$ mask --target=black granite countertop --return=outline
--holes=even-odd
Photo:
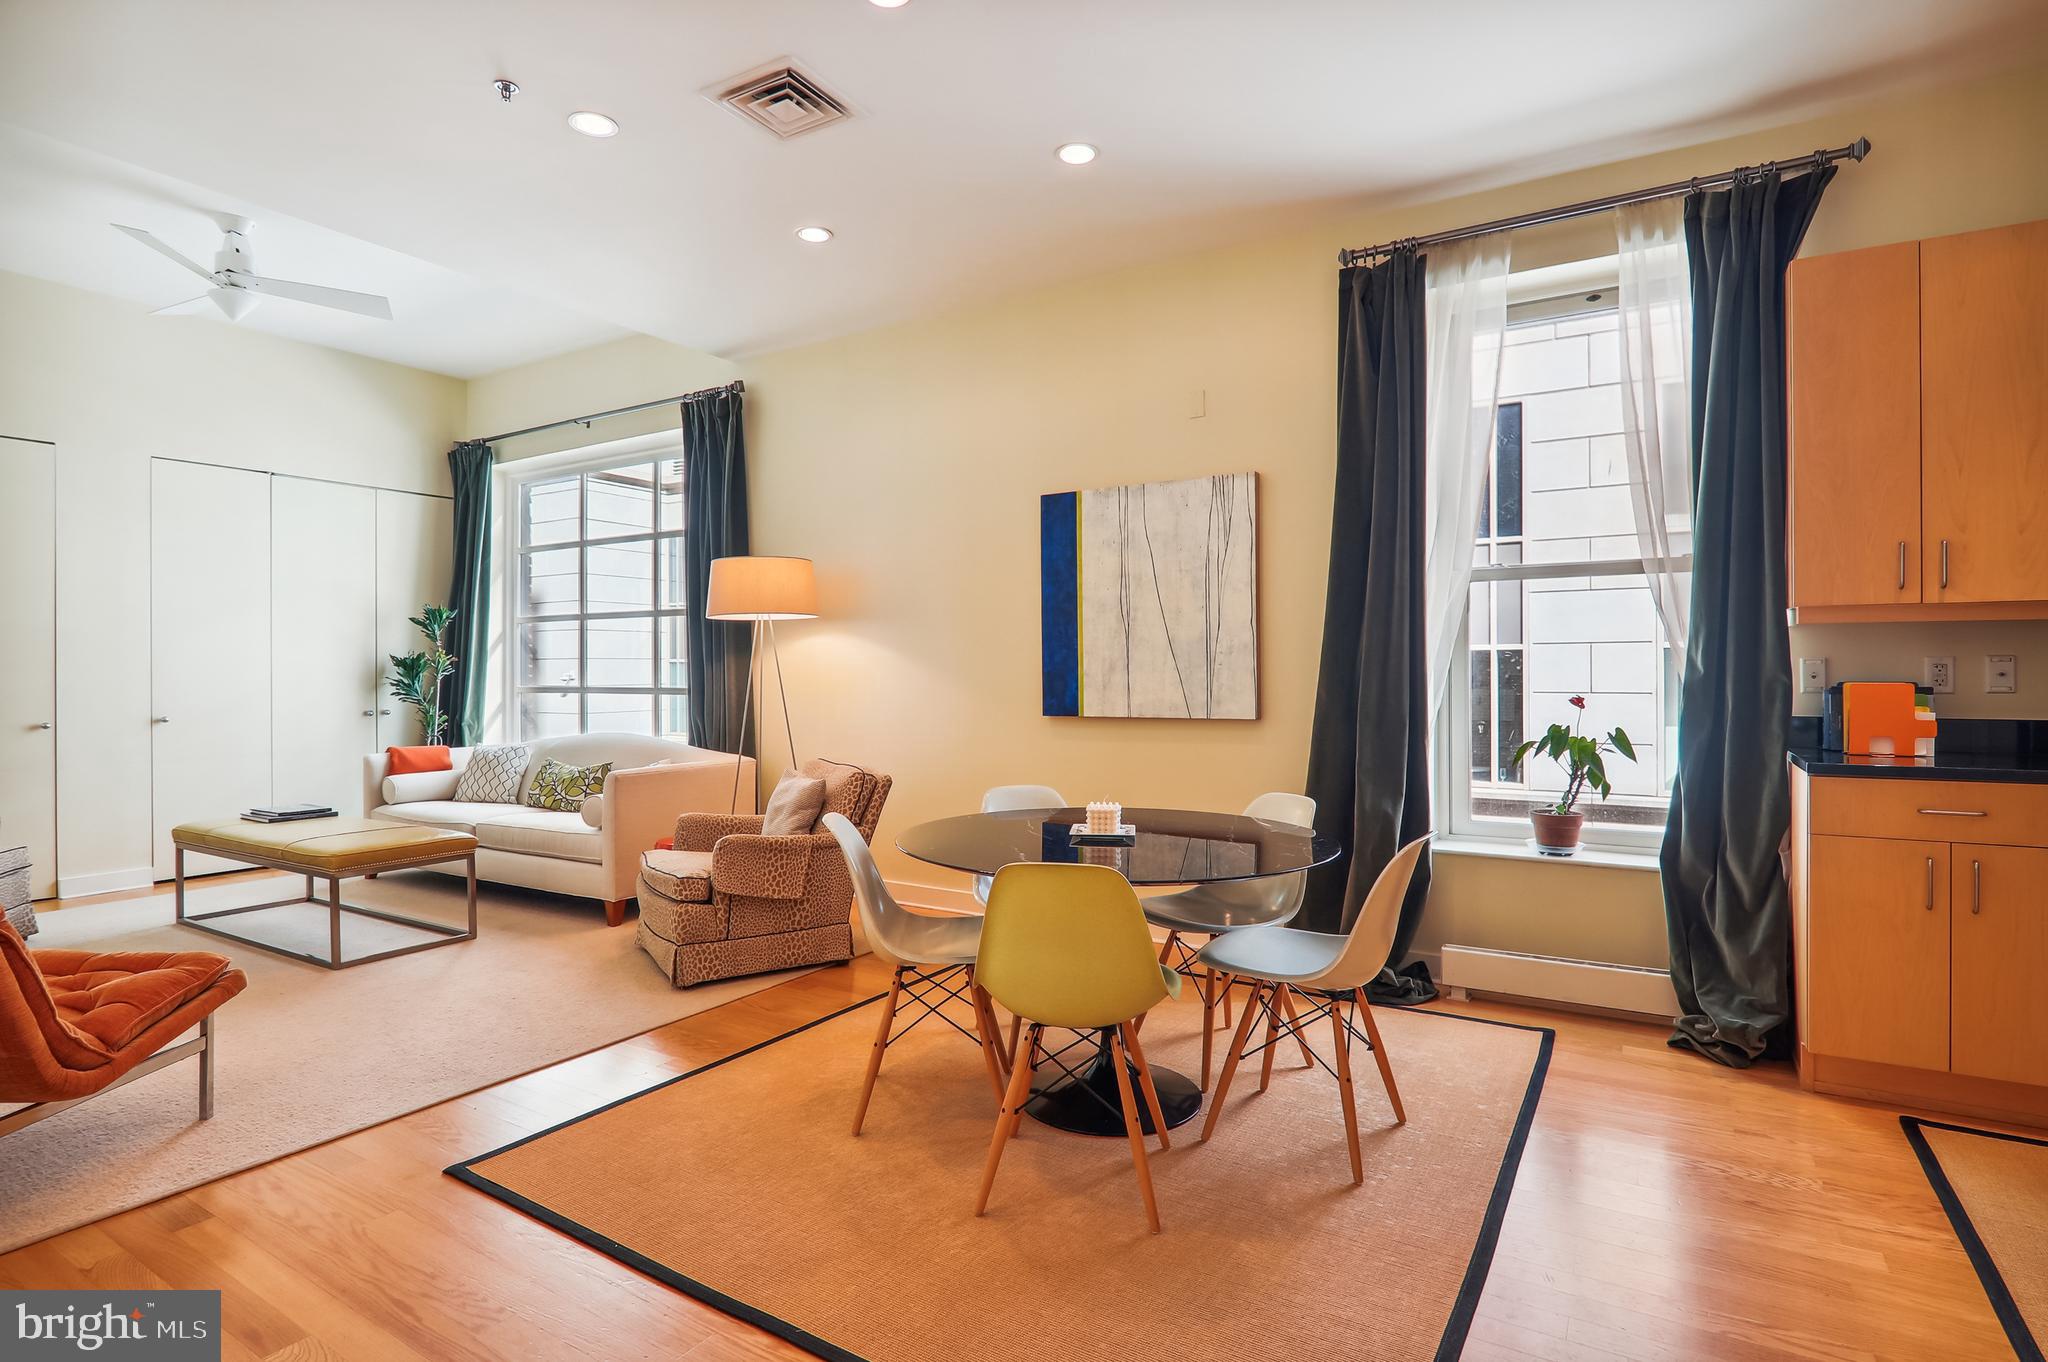
[[[1820,720],[1814,716],[1793,716],[1788,754],[1792,762],[1812,775],[1820,776],[2048,784],[2048,721],[1941,719],[1933,758],[1854,756],[1820,747]]]

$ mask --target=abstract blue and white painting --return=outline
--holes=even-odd
[[[1256,473],[1240,473],[1041,496],[1041,570],[1043,713],[1052,716],[1247,719],[1258,718]]]

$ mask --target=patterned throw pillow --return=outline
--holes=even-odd
[[[601,793],[607,776],[612,768],[611,761],[576,768],[548,758],[544,760],[528,791],[526,802],[528,806],[566,812],[579,812],[586,799]]]
[[[473,749],[458,782],[454,796],[455,801],[513,804],[518,803],[520,786],[530,755],[530,747],[518,745],[480,747]]]

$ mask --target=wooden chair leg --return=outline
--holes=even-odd
[[[990,1150],[981,1183],[975,1209],[976,1217],[985,1214],[1003,1150],[1024,1103],[1029,1098],[1032,1068],[1028,1060],[1013,1067],[1010,1081],[996,1121]],[[1031,1029],[1034,1056],[1037,1034],[1040,1029],[1035,1023]]]
[[[1263,1001],[1267,1024],[1264,1034],[1261,1074],[1258,1091],[1263,1094],[1268,1090],[1278,1047],[1279,1028],[1282,1015],[1281,1001],[1284,996],[1286,985],[1276,983],[1271,985]]]
[[[1020,1016],[1013,1014],[1010,1021],[1006,1047],[1005,1063],[1013,1067],[1018,1061],[1018,1050],[1022,1020]]]
[[[1342,1015],[1342,1000],[1332,998],[1329,1005],[1333,1041],[1336,1047],[1336,1065],[1354,1186],[1363,1184],[1363,1172],[1350,1056],[1351,1037]]]
[[[1000,1032],[995,1021],[989,997],[979,985],[970,983],[970,995],[977,1033],[987,1074],[999,1108],[1003,1102],[1008,1074],[1001,1052]]]
[[[1043,1025],[1033,1024],[1021,1041],[1020,1059],[1015,1067],[1023,1067],[1034,1080],[1036,1068],[1041,1058]],[[1024,1109],[1031,1097],[1031,1083],[1027,1080],[1024,1099],[1017,1104],[1010,1118],[1012,1139],[1021,1134]]]
[[[1137,1028],[1133,1025],[1126,1025],[1124,1040],[1138,1074],[1140,1090],[1154,1125],[1160,1148],[1163,1152],[1171,1147],[1166,1123],[1152,1074],[1138,1038]]]
[[[1304,1067],[1312,1068],[1316,1064],[1301,1027],[1291,997],[1291,991],[1288,985],[1281,985],[1278,990],[1278,997],[1291,1033],[1296,1041],[1302,1055]]]
[[[1156,1235],[1161,1229],[1155,1193],[1150,1173],[1148,1157],[1133,1095],[1123,1038],[1132,1029],[1125,1023],[1112,1037],[1113,1060],[1127,1135],[1131,1146],[1136,1173],[1150,1229]]]
[[[1168,964],[1172,950],[1179,938],[1179,932],[1170,930],[1161,947],[1158,958],[1160,965]]]
[[[1225,1063],[1216,1089],[1209,1099],[1209,1108],[1200,1139],[1205,1143],[1213,1132],[1258,1012],[1258,1001],[1263,985],[1254,979],[1251,994],[1248,998],[1225,1059]]]
[[[1358,1009],[1398,1124],[1405,1123],[1405,1113],[1384,1044],[1381,1038],[1364,987],[1354,990]]]
[[[1222,1007],[1221,1025],[1228,1030],[1232,1025],[1232,993],[1235,977],[1225,973],[1221,978],[1220,986]]]
[[[894,973],[872,1048],[861,1093],[852,1126],[852,1134],[857,1136],[861,1133],[873,1088],[882,1064],[903,986],[903,967],[899,966]]]

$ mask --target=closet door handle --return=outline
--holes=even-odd
[[[1981,860],[1972,860],[1972,902],[1971,911],[1974,916],[1981,912]]]
[[[170,723],[170,718],[166,715],[162,716],[156,716],[151,719],[152,724],[160,725]]]
[[[53,723],[50,721],[43,721],[33,726],[37,729],[43,731],[48,731],[53,729]]]
[[[1924,907],[1927,911],[1933,911],[1934,905],[1935,859],[1931,857],[1927,857],[1925,864],[1926,872],[1925,876]]]
[[[373,709],[366,709],[361,713],[365,717],[374,717],[377,712]]]
[[[1982,818],[1989,815],[1984,811],[1977,811],[1937,808],[1920,808],[1915,811],[1922,815],[1968,817]]]
[[[1946,589],[1949,585],[1950,577],[1950,541],[1944,538],[1940,544],[1940,557],[1939,584],[1942,589]]]
[[[1902,540],[1898,542],[1897,555],[1897,585],[1899,590],[1904,590],[1907,584],[1907,541]]]
[[[392,710],[385,708],[380,708],[377,712],[379,715],[388,716],[392,713]]]

